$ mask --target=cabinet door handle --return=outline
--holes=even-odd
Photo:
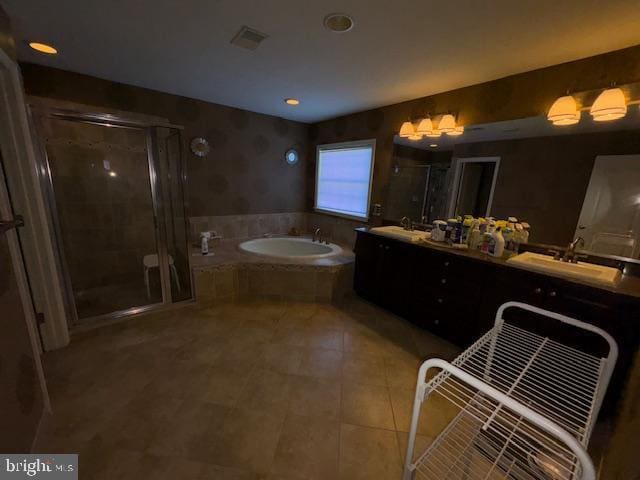
[[[385,250],[389,250],[390,247],[389,246],[385,246]]]
[[[441,280],[441,284],[445,284],[447,283],[447,279],[446,278],[442,278]]]
[[[434,323],[435,325],[439,325],[440,321],[441,320],[437,319],[433,321],[435,322]]]
[[[450,263],[449,261],[445,261],[444,264],[445,267],[447,267],[451,264]]]
[[[381,244],[379,244],[379,248],[383,248],[383,245]]]
[[[542,289],[540,287],[536,287],[538,288],[535,288],[533,292],[536,294],[540,294],[542,293]]]
[[[550,293],[549,291],[549,296],[551,297],[555,297],[557,296],[557,292],[555,291],[551,291]]]
[[[437,301],[440,305],[441,304],[443,303],[443,299],[442,298],[438,298]]]

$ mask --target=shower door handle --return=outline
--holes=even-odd
[[[21,215],[17,215],[11,220],[0,220],[0,233],[4,233],[12,229],[24,226],[24,220]]]

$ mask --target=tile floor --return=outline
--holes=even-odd
[[[69,348],[45,354],[45,367],[55,414],[45,425],[36,447],[39,452],[76,452],[80,454],[80,479],[263,479],[276,480],[355,479],[400,480],[418,365],[427,357],[454,358],[458,349],[401,319],[361,301],[350,300],[339,307],[316,304],[274,303],[227,304],[211,308],[189,306],[167,313],[149,315],[78,335]],[[437,421],[422,423],[418,442],[426,446],[440,428]]]

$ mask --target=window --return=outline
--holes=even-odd
[[[375,140],[360,141],[335,144],[319,145],[317,149],[317,164],[316,177],[315,210],[348,217],[367,220],[368,216],[375,147]]]

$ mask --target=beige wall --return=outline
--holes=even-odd
[[[61,70],[29,64],[21,64],[26,93],[35,96],[136,113],[158,116],[185,127],[182,137],[188,180],[186,192],[189,216],[203,216],[295,212],[304,210],[305,204],[308,125],[275,117],[108,81]],[[211,143],[211,153],[202,159],[191,154],[188,146],[190,138],[203,135]],[[288,165],[284,159],[285,151],[293,147],[299,150],[301,159],[297,165]]]

